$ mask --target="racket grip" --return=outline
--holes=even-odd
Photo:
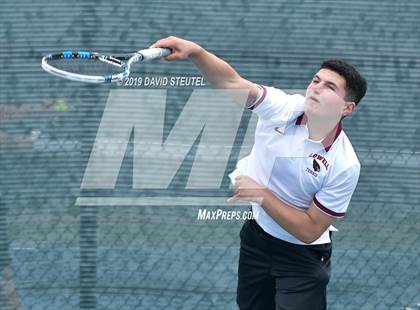
[[[172,53],[171,49],[167,48],[150,48],[148,49],[140,50],[138,53],[142,55],[142,60],[145,61],[163,57],[167,56]]]

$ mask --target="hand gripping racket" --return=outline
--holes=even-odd
[[[135,63],[141,61],[146,61],[164,57],[171,54],[171,50],[167,48],[150,48],[141,50],[137,52],[128,54],[120,54],[108,55],[94,52],[82,51],[65,51],[61,53],[50,54],[42,58],[41,66],[46,71],[51,74],[70,80],[91,83],[104,83],[121,82],[130,75],[131,66]]]

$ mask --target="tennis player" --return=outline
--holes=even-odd
[[[169,37],[156,42],[152,47],[169,47],[174,52],[165,59],[170,60],[189,59],[201,72],[206,80],[214,87],[220,89],[243,89],[249,92],[245,106],[258,115],[254,144],[251,153],[237,163],[237,169],[229,175],[236,189],[229,201],[241,200],[250,201],[253,211],[259,213],[258,219],[246,221],[240,233],[241,243],[238,272],[237,303],[240,309],[264,310],[277,309],[315,310],[327,308],[326,288],[330,278],[331,233],[335,219],[344,216],[359,178],[360,164],[349,140],[342,128],[342,119],[351,114],[366,92],[367,82],[353,66],[341,60],[332,59],[324,61],[308,86],[305,96],[287,94],[279,89],[256,84],[241,77],[230,65],[195,43],[174,37]]]

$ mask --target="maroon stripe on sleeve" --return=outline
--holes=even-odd
[[[262,90],[263,92],[261,96],[255,103],[248,107],[249,110],[253,110],[255,108],[265,99],[267,92],[266,88],[264,86],[260,85],[258,85]]]
[[[314,197],[313,201],[316,206],[321,210],[331,216],[336,217],[342,217],[346,214],[345,213],[337,212],[335,212],[329,209],[324,206]]]

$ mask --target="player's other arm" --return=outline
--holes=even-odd
[[[319,238],[336,219],[324,213],[317,208],[313,202],[309,208],[305,211],[299,210],[288,205],[279,199],[267,188],[259,184],[248,176],[239,176],[235,178],[235,192],[234,196],[227,200],[231,202],[238,200],[253,201],[259,203],[268,214],[283,228],[298,239],[307,244],[310,244]]]
[[[306,244],[310,244],[319,238],[328,228],[328,227],[334,223],[335,218],[328,215],[319,210],[313,202],[312,202],[310,207],[305,211],[301,211],[289,206],[281,201],[269,190],[265,190],[263,194],[264,200],[263,198],[262,206],[272,217],[278,223],[287,231]]]
[[[193,42],[172,36],[159,40],[150,47],[164,47],[172,49],[172,54],[164,58],[169,61],[188,59],[196,66],[203,76],[214,88],[230,90],[245,90],[249,92],[246,104],[248,106],[255,102],[261,91],[260,87],[250,81],[243,78],[226,62],[213,54],[209,52],[199,45]]]
[[[318,239],[337,218],[344,216],[358,181],[360,170],[360,164],[343,169],[328,178],[325,182],[324,186],[316,193],[310,206],[307,210],[303,211],[294,208],[286,204],[275,196],[269,189],[247,176],[237,176],[235,179],[235,195],[229,199],[232,201],[239,200],[255,201],[260,204],[265,211],[282,227],[304,243],[311,243]]]

